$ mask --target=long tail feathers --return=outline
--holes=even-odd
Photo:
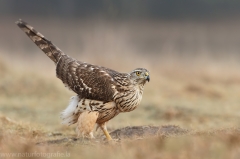
[[[60,49],[53,44],[52,43],[52,42],[46,39],[42,34],[37,31],[31,26],[29,25],[25,22],[20,19],[15,23],[27,34],[27,35],[46,55],[52,60],[56,63],[58,62],[62,55],[65,55]]]

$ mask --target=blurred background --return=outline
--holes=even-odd
[[[138,109],[129,113],[121,114],[109,122],[110,129],[133,125],[159,125],[172,124],[191,129],[204,129],[236,126],[240,125],[240,63],[240,0],[150,0],[146,1],[140,0],[83,0],[50,0],[33,1],[23,0],[0,0],[0,103],[0,114],[17,121],[40,125],[42,129],[74,133],[74,127],[65,127],[60,124],[59,114],[68,104],[69,98],[75,94],[67,90],[55,76],[55,67],[53,63],[15,24],[14,22],[20,18],[27,22],[44,35],[68,55],[82,61],[111,68],[121,72],[129,72],[138,67],[147,68],[151,73],[151,81],[146,84],[143,100]]]

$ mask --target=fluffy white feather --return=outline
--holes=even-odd
[[[68,123],[73,120],[74,116],[75,115],[73,115],[75,111],[79,101],[79,97],[77,96],[73,96],[72,98],[71,96],[70,102],[67,108],[61,113],[61,117],[63,121],[62,124],[71,125],[71,123]]]

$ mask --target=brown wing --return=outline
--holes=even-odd
[[[106,102],[113,101],[113,98],[114,94],[117,90],[118,82],[114,79],[114,75],[118,74],[122,74],[113,70],[85,63],[75,60],[65,55],[63,55],[57,64],[56,73],[58,78],[62,80],[64,84],[83,98],[98,100]]]

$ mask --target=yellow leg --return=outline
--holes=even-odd
[[[100,127],[104,133],[108,141],[112,140],[111,136],[110,135],[107,130],[106,123],[105,121],[105,123],[100,125]]]

